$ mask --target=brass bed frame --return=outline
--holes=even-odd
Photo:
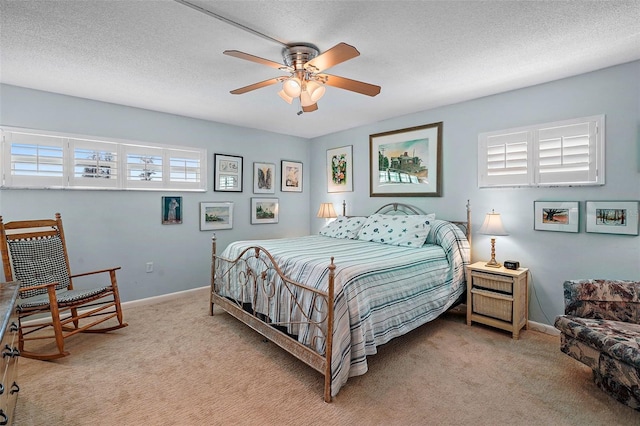
[[[227,259],[216,255],[216,238],[215,233],[212,238],[211,283],[209,315],[213,315],[214,303],[231,315],[247,325],[324,376],[324,402],[331,402],[331,391],[332,377],[331,373],[334,313],[334,272],[336,267],[332,256],[328,265],[328,290],[325,292],[290,279],[283,273],[271,253],[259,246],[246,247],[236,259]],[[315,315],[299,308],[302,318],[294,325],[314,328],[325,342],[324,355],[302,343],[286,332],[291,323],[272,322],[267,315],[256,311],[255,304],[242,303],[242,296],[240,300],[219,295],[220,289],[230,285],[231,274],[237,273],[245,286],[251,286],[254,295],[260,290],[270,301],[273,296],[275,276],[281,280],[280,287],[291,300],[292,306],[300,308],[303,303],[295,297],[301,293],[296,289],[302,289],[312,293],[312,304]],[[402,203],[390,203],[379,208],[375,213],[396,214],[425,214],[416,208]],[[466,201],[467,221],[449,221],[461,228],[471,244],[471,217],[470,204]],[[244,256],[247,252],[251,252],[252,265]],[[222,265],[230,265],[226,270]],[[343,214],[346,207],[343,202]]]

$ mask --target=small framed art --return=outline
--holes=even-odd
[[[638,235],[640,201],[586,201],[586,232],[631,235]]]
[[[303,176],[303,163],[291,161],[281,160],[281,191],[286,192],[302,192]]]
[[[178,196],[162,196],[162,224],[182,224],[182,197]]]
[[[261,224],[278,223],[279,200],[276,198],[251,198],[251,224]]]
[[[327,150],[327,187],[329,193],[340,192],[349,192],[353,191],[353,163],[352,146],[344,146],[346,147],[335,148]]]
[[[579,232],[579,202],[575,201],[534,201],[534,230],[566,232]]]
[[[253,192],[257,194],[271,193],[275,193],[275,164],[270,163],[254,162],[253,165]]]
[[[242,192],[243,176],[243,157],[230,155],[218,154],[214,154],[214,191],[235,192]]]
[[[209,230],[232,229],[233,221],[233,202],[200,202],[200,230],[202,231]]]

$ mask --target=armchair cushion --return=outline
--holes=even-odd
[[[49,283],[57,282],[56,290],[65,289],[69,287],[70,280],[61,239],[57,236],[48,238],[8,241],[15,279],[21,282],[21,289]],[[46,289],[20,291],[20,297],[25,298],[47,293]]]

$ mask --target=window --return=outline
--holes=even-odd
[[[48,188],[165,190],[206,191],[206,150],[184,147],[178,147],[117,141],[102,139],[91,139],[56,133],[7,128],[2,128],[2,188]]]
[[[604,115],[596,116],[479,134],[478,169],[478,179],[479,187],[521,186],[549,186],[604,185]]]

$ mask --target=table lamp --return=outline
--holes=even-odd
[[[479,231],[477,231],[481,234],[491,235],[491,260],[484,266],[500,268],[502,265],[495,260],[495,236],[505,236],[509,234],[504,228],[502,223],[501,216],[492,209],[492,213],[487,213],[484,221]]]

